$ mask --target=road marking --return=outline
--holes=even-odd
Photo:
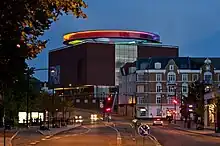
[[[36,141],[31,143],[29,144],[31,145],[35,145],[41,141]]]
[[[48,139],[52,136],[47,136],[44,138]]]
[[[61,138],[62,137],[54,137],[53,139],[57,140]]]

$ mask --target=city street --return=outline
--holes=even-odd
[[[79,146],[116,146],[120,144],[124,146],[126,146],[143,145],[143,138],[136,134],[135,136],[134,131],[130,125],[130,122],[127,121],[122,119],[113,119],[112,122],[102,122],[101,120],[96,122],[91,122],[89,118],[90,118],[91,113],[87,112],[79,111],[75,111],[76,116],[77,115],[81,115],[82,116],[84,120],[83,124],[79,127],[61,133],[48,138],[44,136],[40,135],[33,130],[34,131],[30,132],[34,134],[28,136],[28,131],[27,133],[23,132],[23,135],[19,135],[16,139],[13,145],[18,146],[20,145],[25,146],[33,145],[40,146],[54,146],[59,145],[66,146],[70,146],[74,145]],[[155,144],[150,138],[146,137],[145,139],[144,137],[144,145],[150,146],[155,146]],[[27,138],[22,140],[22,136]],[[39,138],[40,139],[36,140],[38,136]],[[118,136],[118,133],[120,133],[120,136]]]
[[[70,131],[62,133],[63,134],[58,135],[46,140],[46,139],[41,141],[37,146],[54,146],[59,145],[66,146],[70,146],[74,145],[79,146],[105,146],[103,145],[110,146],[116,146],[116,132],[112,129],[102,124],[96,124],[92,125],[86,125],[82,126]]]
[[[165,126],[151,126],[151,134],[156,137],[159,142],[164,146],[202,146],[219,146],[220,144],[220,137],[205,136],[205,135],[191,133],[184,131],[178,130],[171,127]]]

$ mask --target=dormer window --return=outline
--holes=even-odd
[[[174,65],[169,65],[169,70],[174,70]]]
[[[141,63],[140,66],[140,70],[144,70],[149,68],[149,64],[147,63]]]
[[[157,62],[156,64],[155,62],[155,69],[161,69],[161,63]]]

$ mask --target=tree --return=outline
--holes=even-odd
[[[216,109],[217,115],[216,113],[217,117],[217,126],[216,124],[217,128],[216,132],[219,133],[220,133],[220,95],[217,95],[215,99],[216,101],[215,100]]]
[[[64,113],[69,112],[69,116],[70,116],[74,109],[74,107],[73,100],[70,98],[66,98],[64,99],[66,100],[62,101],[62,105],[64,108]]]
[[[38,52],[39,54],[45,46],[48,40],[40,40],[39,37],[43,35],[45,31],[49,29],[52,23],[58,19],[60,15],[71,13],[78,18],[87,18],[86,14],[83,13],[82,8],[86,8],[87,6],[83,0],[2,0],[0,3],[0,15],[1,19],[0,24],[0,65],[1,69],[0,74],[0,81],[7,83],[9,87],[17,79],[20,74],[24,73],[25,65],[25,59],[31,59],[37,56]]]
[[[192,83],[189,88],[188,98],[186,98],[185,103],[188,105],[193,105],[194,109],[193,107],[194,112],[193,110],[195,116],[195,120],[196,122],[199,116],[201,119],[201,123],[199,124],[204,125],[204,100],[205,88],[205,84],[203,82],[197,81],[193,83]]]

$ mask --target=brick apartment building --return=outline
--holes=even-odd
[[[208,58],[178,57],[150,57],[152,58],[139,59],[135,62],[125,64],[121,69],[121,81],[119,85],[119,109],[120,113],[129,115],[133,117],[135,113],[138,118],[154,118],[161,117],[165,118],[169,113],[176,111],[176,117],[178,120],[181,116],[179,107],[181,103],[181,99],[188,96],[188,86],[196,80],[204,80],[206,84],[214,84],[218,86],[220,82],[220,58]],[[176,108],[172,100],[177,100]],[[136,106],[132,106],[132,102],[136,102]]]

